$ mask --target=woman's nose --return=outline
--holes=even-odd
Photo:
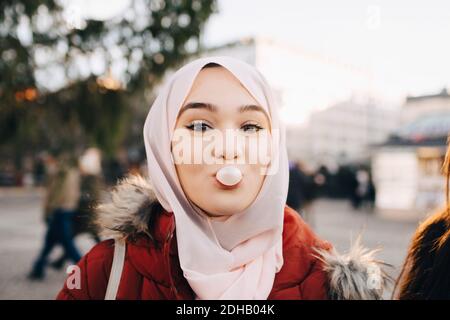
[[[232,160],[242,158],[244,154],[245,146],[245,142],[243,138],[238,134],[233,131],[235,130],[226,130],[226,132],[216,141],[214,149],[214,156],[217,158],[222,158],[225,160]]]

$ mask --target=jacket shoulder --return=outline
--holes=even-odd
[[[294,247],[301,250],[304,255],[311,259],[317,259],[313,256],[309,254],[313,253],[317,249],[329,250],[333,247],[329,242],[324,240],[317,236],[311,228],[301,217],[296,211],[288,206],[286,205],[284,215],[283,243],[285,250]]]
[[[303,220],[297,212],[286,205],[284,213],[283,238],[283,255],[284,263],[282,268],[276,275],[273,289],[269,298],[272,299],[327,299],[327,294],[326,285],[327,279],[326,272],[323,267],[323,263],[315,254],[315,248],[327,250],[332,246],[329,243],[319,238]]]
[[[114,253],[114,240],[105,240],[95,245],[77,264],[77,268],[68,276],[62,289],[57,296],[57,300],[103,300],[105,296]],[[77,279],[73,277],[79,277]]]

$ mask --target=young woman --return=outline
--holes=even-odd
[[[356,246],[349,257],[338,256],[329,243],[319,239],[301,219],[296,212],[285,204],[289,179],[284,127],[278,116],[278,108],[267,83],[256,69],[238,60],[226,57],[197,59],[177,71],[166,84],[155,101],[148,115],[144,129],[144,137],[148,164],[149,180],[134,176],[122,181],[112,193],[112,201],[98,207],[98,223],[105,237],[113,238],[97,245],[78,263],[81,277],[80,287],[66,283],[57,299],[273,299],[380,298],[386,277],[370,254]]]
[[[449,193],[450,171],[450,146],[449,144],[444,164],[444,170],[447,176],[446,190],[447,198],[447,204],[445,208],[432,215],[419,226],[414,236],[401,273],[396,285],[396,289],[394,295],[397,299],[418,299],[422,300],[427,299],[450,299],[450,210]]]

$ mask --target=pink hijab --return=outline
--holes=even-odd
[[[144,126],[144,137],[147,156],[149,176],[159,201],[166,211],[174,213],[175,218],[179,260],[185,277],[198,299],[267,299],[271,291],[276,273],[280,270],[283,264],[282,247],[282,235],[285,203],[287,195],[289,174],[285,138],[285,129],[279,118],[278,111],[270,88],[261,74],[253,67],[241,61],[228,57],[209,57],[196,60],[179,69],[167,82],[151,107]],[[185,195],[178,179],[171,152],[171,140],[174,130],[178,113],[199,71],[208,63],[216,63],[230,71],[269,114],[273,131],[279,131],[279,135],[272,135],[272,150],[271,165],[274,171],[266,176],[262,187],[254,202],[245,210],[230,216],[225,220],[211,218],[201,212]]]

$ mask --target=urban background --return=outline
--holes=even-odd
[[[450,5],[444,1],[345,1],[318,0],[313,3],[300,1],[150,0],[39,0],[33,1],[3,0],[0,7],[0,299],[54,299],[66,276],[65,268],[100,240],[89,223],[93,207],[119,179],[131,173],[146,175],[145,153],[142,134],[144,120],[162,81],[179,66],[200,56],[225,55],[241,59],[259,68],[274,89],[286,124],[290,171],[289,205],[296,208],[317,233],[344,252],[360,233],[365,246],[383,248],[378,257],[393,265],[391,275],[396,277],[404,260],[412,234],[422,220],[445,204],[445,178],[441,170],[450,126],[450,44],[445,40],[450,34]],[[57,222],[65,244],[61,245],[45,236],[52,219],[48,207],[52,200],[77,213],[68,220]]]

